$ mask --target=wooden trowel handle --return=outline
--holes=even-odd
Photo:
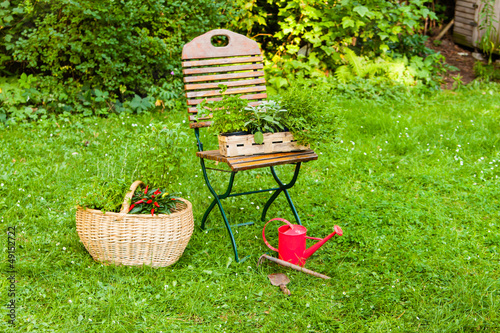
[[[291,295],[291,292],[286,287],[284,284],[282,284],[279,286],[282,292],[287,295]]]

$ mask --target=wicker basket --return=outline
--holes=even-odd
[[[107,264],[139,266],[140,265],[148,265],[154,267],[164,267],[175,263],[183,253],[191,237],[194,226],[192,207],[191,203],[184,199],[179,202],[175,211],[170,214],[162,214],[154,216],[142,214],[127,214],[133,194],[137,187],[145,184],[140,181],[136,181],[132,185],[124,200],[120,213],[106,212],[78,207],[76,214],[76,223],[78,235],[87,250],[95,260]]]

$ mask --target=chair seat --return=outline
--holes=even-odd
[[[318,155],[312,150],[306,150],[302,151],[278,153],[262,154],[246,156],[226,157],[220,154],[219,150],[213,150],[209,151],[204,151],[195,153],[198,157],[210,160],[214,160],[220,162],[227,163],[232,171],[240,171],[272,166],[295,163],[304,162],[318,159]]]

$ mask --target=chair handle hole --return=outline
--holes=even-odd
[[[228,45],[229,43],[229,37],[225,35],[216,35],[211,37],[211,44],[215,47],[224,47]]]

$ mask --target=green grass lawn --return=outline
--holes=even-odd
[[[134,159],[144,148],[136,137],[148,128],[150,123],[178,123],[187,118],[181,112],[134,116],[114,116],[107,118],[60,118],[2,130],[0,134],[0,219],[2,226],[2,255],[1,304],[8,304],[7,226],[16,226],[16,329],[8,324],[7,308],[2,306],[1,332],[204,332],[445,332],[500,331],[500,118],[500,89],[497,84],[459,92],[444,91],[434,96],[418,96],[372,101],[351,100],[334,96],[327,102],[336,104],[345,121],[338,145],[323,145],[318,148],[319,160],[304,164],[296,186],[290,192],[310,236],[323,237],[332,232],[334,223],[342,227],[345,236],[332,239],[308,259],[306,267],[330,276],[331,280],[323,280],[269,263],[256,267],[259,256],[268,250],[261,238],[263,223],[258,220],[269,193],[227,199],[227,213],[232,224],[255,220],[256,225],[238,228],[235,235],[241,257],[250,255],[249,259],[239,264],[234,261],[229,238],[217,211],[211,214],[206,232],[196,228],[183,256],[175,265],[161,269],[105,266],[93,261],[78,238],[75,225],[75,199],[93,175],[133,181],[138,169]],[[197,226],[210,199],[195,153],[195,138],[185,123],[183,129],[188,135],[176,185],[171,188],[192,202]],[[274,185],[268,169],[238,173],[234,191],[264,188]],[[287,297],[268,282],[267,274],[283,271],[292,279],[288,286],[293,295]],[[283,196],[270,209],[268,216],[294,220]],[[277,224],[266,230],[271,242],[277,243]],[[277,169],[286,182],[290,177],[292,166]],[[218,190],[224,187],[226,174],[215,174]]]

